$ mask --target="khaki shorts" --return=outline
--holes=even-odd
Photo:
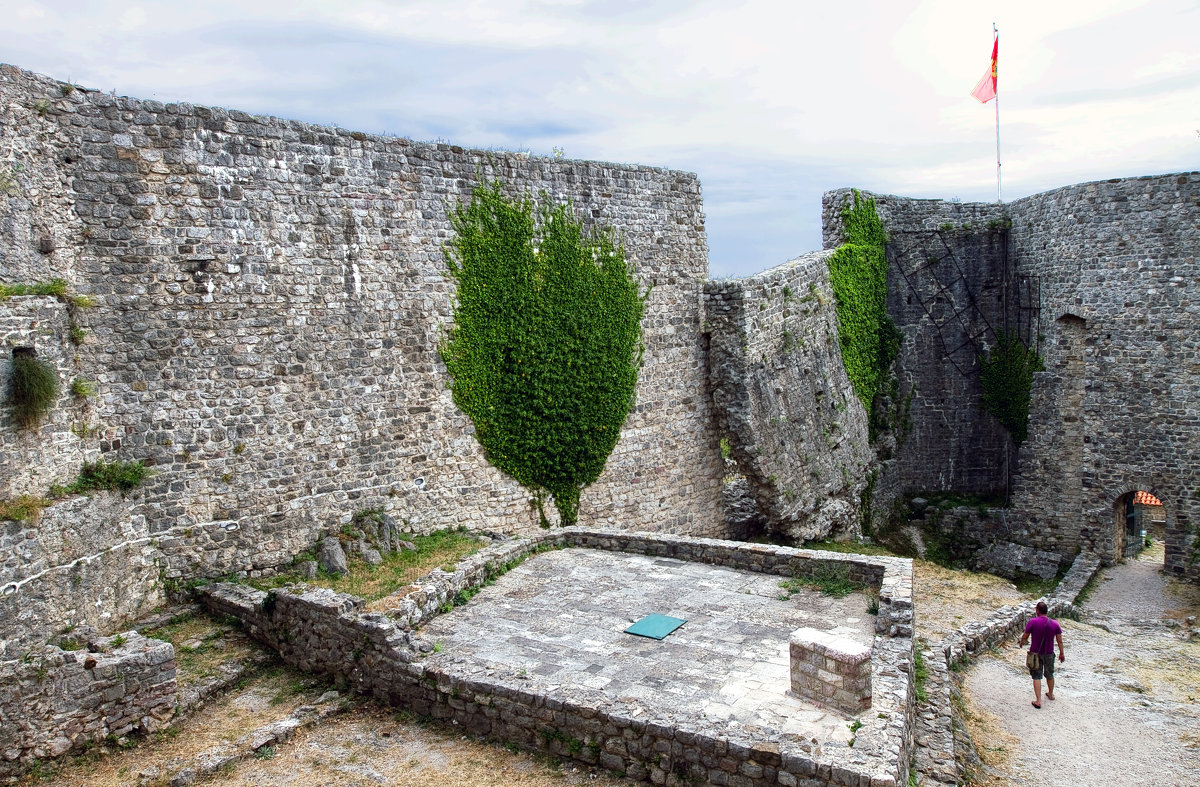
[[[1054,677],[1054,669],[1056,656],[1053,652],[1049,654],[1040,654],[1038,669],[1029,669],[1030,676],[1034,680],[1040,680],[1044,677],[1051,681]]]

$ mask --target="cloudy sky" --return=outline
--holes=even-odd
[[[747,275],[820,247],[820,194],[843,185],[912,196],[996,200],[994,111],[968,95],[989,64],[993,21],[1000,29],[1000,119],[1005,201],[1082,180],[1200,169],[1200,3],[1195,0],[995,0],[858,0],[854,2],[708,0],[211,0],[156,2],[2,0],[0,61],[117,94],[221,106],[412,138],[551,155],[647,164],[697,172],[704,188],[712,276]]]

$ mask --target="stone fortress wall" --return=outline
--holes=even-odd
[[[485,462],[468,420],[452,403],[437,346],[452,315],[452,284],[443,274],[448,210],[481,181],[499,178],[514,195],[530,192],[572,202],[584,220],[616,227],[642,282],[653,285],[644,322],[646,349],[636,404],[602,478],[582,495],[581,522],[707,536],[722,535],[719,456],[700,333],[707,254],[700,188],[694,175],[645,167],[550,159],[386,138],[215,108],[137,100],[65,88],[54,80],[4,65],[0,70],[0,166],[12,184],[0,205],[0,281],[25,284],[60,277],[96,305],[77,310],[51,297],[20,296],[0,301],[3,358],[26,346],[57,367],[65,387],[75,377],[95,382],[99,394],[83,402],[64,392],[52,416],[33,432],[0,422],[0,496],[45,493],[51,481],[68,482],[86,459],[147,460],[154,475],[129,498],[116,521],[73,556],[36,547],[66,538],[46,515],[33,537],[19,524],[3,535],[14,555],[1,563],[0,628],[6,632],[87,622],[109,631],[132,611],[118,604],[100,578],[127,572],[126,597],[155,602],[165,580],[270,571],[347,522],[356,510],[381,508],[416,533],[460,525],[514,533],[537,525],[528,493]],[[87,329],[82,345],[70,344],[69,325]]]
[[[60,277],[93,307],[50,296],[0,299],[0,388],[13,352],[31,349],[56,367],[65,389],[51,415],[32,433],[0,419],[0,498],[43,493],[97,458],[148,461],[154,473],[136,492],[72,498],[49,507],[36,522],[0,522],[0,669],[16,677],[29,654],[73,631],[112,632],[162,600],[166,583],[206,576],[269,573],[365,509],[383,509],[413,533],[460,525],[514,534],[537,529],[528,494],[485,462],[467,420],[452,404],[437,347],[452,312],[452,286],[443,275],[448,208],[484,179],[500,178],[513,195],[531,191],[572,200],[580,216],[617,228],[644,284],[653,286],[644,324],[647,344],[637,403],[603,477],[582,496],[581,525],[705,537],[742,536],[722,519],[720,437],[726,437],[769,529],[796,540],[857,531],[864,496],[878,508],[906,492],[1008,492],[1012,503],[991,536],[1065,558],[1080,551],[1115,560],[1121,544],[1113,506],[1125,492],[1145,488],[1167,506],[1167,568],[1200,580],[1200,470],[1195,285],[1200,229],[1200,173],[1079,184],[1000,206],[876,196],[889,237],[889,311],[903,333],[892,433],[868,447],[867,418],[841,367],[825,252],[816,252],[747,279],[708,282],[702,199],[696,176],[646,167],[559,160],[424,144],[213,108],[115,98],[0,65],[0,283],[32,283]],[[1029,439],[1017,455],[1004,431],[981,407],[976,358],[1003,328],[1037,344],[1047,366],[1035,379]],[[845,189],[825,196],[825,246],[838,244]],[[79,398],[65,391],[73,378],[95,382],[97,395]],[[46,647],[42,657],[70,661],[58,648]]]
[[[1008,488],[1010,506],[995,536],[1067,557],[1082,550],[1112,561],[1121,556],[1114,506],[1124,493],[1143,488],[1163,500],[1167,511],[1166,567],[1174,573],[1200,579],[1200,464],[1200,395],[1197,282],[1200,272],[1200,172],[1078,184],[997,206],[873,195],[889,235],[889,312],[906,336],[898,366],[902,394],[913,389],[909,435],[885,470],[891,490],[979,492]],[[962,373],[1002,326],[1036,345],[1046,364],[1033,386],[1028,440],[1016,457],[1001,427],[982,409],[978,373]],[[826,246],[839,243],[839,209],[849,192],[826,194],[824,216]]]
[[[1077,184],[1017,201],[1011,205],[1013,253],[1020,271],[1041,281],[1040,327],[1047,370],[1034,386],[1030,443],[1022,449],[1021,470],[1014,484],[1013,507],[1029,517],[1013,540],[1044,548],[1067,543],[1111,561],[1121,557],[1113,508],[1123,494],[1142,488],[1163,500],[1166,512],[1166,567],[1174,573],[1200,579],[1200,353],[1200,307],[1196,289],[1200,276],[1200,172]]]
[[[584,494],[581,523],[706,536],[730,535],[721,517],[720,436],[727,436],[771,529],[798,539],[854,530],[865,486],[879,498],[924,490],[986,491],[1012,487],[1004,537],[1066,556],[1081,550],[1113,552],[1112,503],[1124,492],[1143,487],[1167,503],[1168,566],[1195,577],[1195,344],[1192,338],[1198,173],[1078,185],[1001,206],[876,197],[891,238],[889,311],[906,336],[898,366],[904,423],[876,477],[866,443],[866,419],[840,364],[825,255],[820,251],[746,280],[708,282],[700,186],[693,175],[644,167],[557,160],[415,143],[226,110],[110,97],[6,66],[0,68],[0,165],[8,194],[0,203],[0,280],[25,283],[60,277],[96,304],[84,310],[50,297],[16,296],[0,302],[2,353],[29,346],[57,367],[64,384],[77,377],[97,383],[97,397],[67,395],[35,434],[0,423],[0,496],[42,492],[94,458],[146,459],[155,471],[146,486],[124,497],[109,494],[57,504],[37,524],[5,523],[0,538],[0,660],[80,622],[108,632],[162,598],[164,582],[225,574],[270,572],[364,509],[382,508],[414,532],[456,525],[518,533],[535,527],[528,494],[488,465],[448,392],[436,346],[451,315],[452,287],[443,274],[448,208],[481,180],[498,176],[515,194],[530,190],[570,199],[585,218],[617,227],[644,283],[654,285],[645,321],[647,352],[636,405],[602,479]],[[1048,366],[1035,383],[1031,435],[1017,460],[1003,431],[980,407],[974,358],[1002,326],[1038,343]],[[825,245],[838,243],[842,190],[824,200]],[[82,345],[71,343],[72,326],[88,331]]]
[[[827,252],[814,252],[749,278],[712,280],[705,287],[711,390],[719,426],[769,528],[797,542],[856,529],[859,500],[871,458],[865,409],[854,393],[841,358],[837,333],[836,308],[830,284]]]

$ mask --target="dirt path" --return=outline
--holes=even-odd
[[[984,761],[994,770],[984,784],[1085,786],[1090,785],[1195,785],[1200,765],[1200,642],[1191,636],[1186,617],[1200,613],[1200,590],[1169,581],[1160,574],[1162,550],[1148,550],[1141,558],[1104,570],[1099,588],[1084,606],[1085,622],[1063,621],[1066,662],[1057,666],[1055,702],[1044,701],[1041,711],[1032,707],[1032,684],[1024,668],[1024,654],[1013,646],[980,659],[965,678],[970,727]]]

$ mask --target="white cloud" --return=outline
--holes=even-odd
[[[1194,0],[1008,1],[1001,5],[968,0],[839,4],[756,0],[411,0],[141,2],[21,2],[2,20],[5,61],[123,94],[214,104],[420,138],[444,137],[474,147],[528,148],[546,154],[559,145],[572,157],[641,162],[696,171],[704,185],[713,274],[746,273],[768,267],[818,245],[820,191],[846,185],[896,193],[992,200],[995,192],[994,111],[968,97],[990,57],[992,21],[1000,27],[1000,101],[1006,199],[1084,179],[1196,168],[1200,159],[1200,48],[1195,45],[1200,13]]]

